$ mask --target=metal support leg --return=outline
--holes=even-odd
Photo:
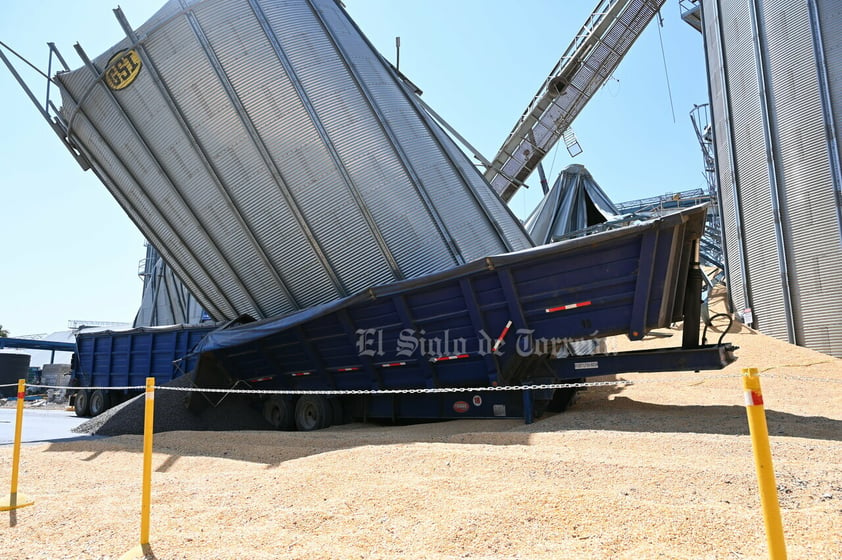
[[[533,423],[534,419],[534,406],[533,395],[532,390],[522,390],[523,402],[523,412],[525,424],[529,424]]]
[[[687,349],[692,348],[698,348],[700,344],[701,298],[702,284],[703,280],[699,260],[699,241],[695,240],[693,243],[692,255],[686,288],[686,292],[684,302],[684,317],[682,347]]]

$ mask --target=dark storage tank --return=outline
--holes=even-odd
[[[9,387],[0,387],[0,396],[7,397],[13,397],[17,395],[17,384],[20,379],[26,379],[29,372],[29,367],[31,356],[28,354],[20,354],[0,352],[0,386],[13,385]]]
[[[218,321],[246,314],[261,318],[309,307],[381,284],[444,270],[468,261],[532,246],[522,226],[464,154],[418,104],[414,90],[371,45],[335,0],[172,0],[122,42],[78,70],[57,75],[63,86],[63,112],[72,142],[78,145],[108,189],[207,311]]]

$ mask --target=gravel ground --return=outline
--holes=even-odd
[[[395,427],[356,423],[308,433],[264,431],[214,431],[213,424],[234,411],[196,420],[189,431],[156,431],[154,444],[150,559],[391,558],[560,559],[759,559],[768,557],[740,379],[741,367],[760,368],[788,553],[792,559],[838,560],[842,549],[842,360],[777,341],[737,325],[726,339],[740,346],[738,362],[719,372],[622,375],[636,384],[623,387],[596,387],[582,391],[571,409],[526,426],[519,420],[465,420]],[[23,450],[18,491],[37,500],[34,506],[8,513],[9,526],[0,530],[3,557],[17,559],[116,559],[139,542],[143,436],[130,434],[94,440],[25,446]],[[123,412],[95,420],[98,434],[114,428],[140,412],[140,405],[127,403]],[[172,399],[172,420],[182,414],[183,393],[156,391],[156,422],[167,399]],[[0,447],[0,477],[9,477],[12,449]],[[669,338],[652,337],[647,346],[680,344],[680,330]],[[641,348],[618,339],[610,342],[611,349]]]

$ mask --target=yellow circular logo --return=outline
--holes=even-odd
[[[133,49],[128,49],[117,53],[110,59],[104,74],[104,79],[109,88],[113,90],[120,90],[125,88],[133,82],[141,70],[141,60],[137,52]]]

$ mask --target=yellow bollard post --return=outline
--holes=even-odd
[[[23,507],[29,506],[35,503],[17,492],[19,471],[20,454],[20,450],[22,435],[22,429],[23,411],[25,392],[25,379],[20,379],[18,383],[17,398],[16,420],[13,453],[11,487],[9,496],[0,501],[0,511],[8,511]]]
[[[140,544],[130,550],[119,559],[121,560],[131,560],[142,559],[154,555],[151,550],[149,533],[151,505],[151,482],[154,422],[154,377],[146,378],[145,399],[144,447],[141,516],[141,529]]]
[[[760,381],[757,368],[742,368],[744,393],[748,420],[754,455],[754,459],[759,487],[770,560],[786,560],[787,556],[774,471],[772,460]]]

